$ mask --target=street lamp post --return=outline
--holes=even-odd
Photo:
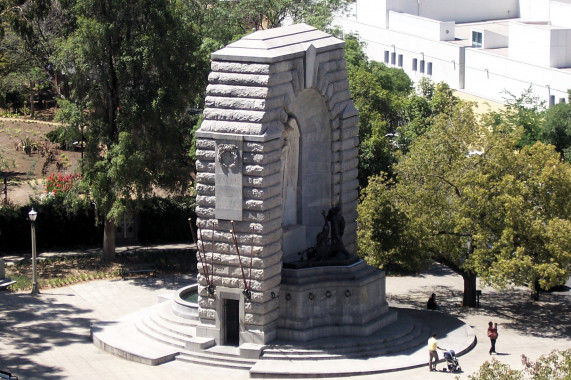
[[[37,212],[32,209],[28,214],[29,218],[31,222],[31,231],[32,253],[32,289],[31,294],[35,295],[39,294],[38,281],[37,283],[36,250],[36,242],[35,225],[35,221],[37,216]]]

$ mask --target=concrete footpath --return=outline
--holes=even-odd
[[[89,327],[92,322],[115,321],[121,317],[156,303],[159,295],[171,292],[191,282],[191,276],[170,276],[154,278],[137,278],[126,280],[111,280],[88,282],[62,288],[41,290],[40,296],[33,297],[27,293],[0,292],[0,369],[10,371],[21,379],[170,379],[207,377],[212,379],[248,379],[247,371],[221,369],[176,362],[151,367],[124,360],[97,349],[90,341]],[[539,302],[531,303],[524,288],[501,293],[488,288],[482,288],[481,309],[460,308],[463,279],[442,266],[435,266],[419,276],[387,277],[387,296],[390,306],[423,310],[430,293],[435,292],[443,310],[432,315],[431,319],[442,313],[455,316],[473,328],[478,341],[473,349],[458,359],[464,372],[459,374],[460,379],[466,379],[488,359],[489,341],[485,334],[489,320],[499,323],[499,335],[495,359],[521,370],[521,355],[525,354],[534,359],[555,349],[571,349],[571,292],[565,288],[558,292],[544,293]],[[455,378],[451,373],[429,372],[427,366],[404,371],[354,377],[360,379],[420,379]],[[437,369],[445,367],[441,362]],[[333,365],[324,361],[323,365]]]

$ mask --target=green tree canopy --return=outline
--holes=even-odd
[[[203,23],[204,35],[213,41],[217,41],[218,49],[254,30],[269,29],[281,26],[284,21],[288,19],[295,23],[303,22],[325,31],[330,25],[336,12],[349,4],[351,0],[245,0],[237,1],[215,0],[198,0],[196,5],[203,10]]]
[[[409,152],[400,158],[395,167],[396,184],[383,180],[384,189],[374,180],[364,193],[360,209],[359,236],[373,240],[368,242],[359,241],[359,253],[381,268],[396,263],[394,253],[405,249],[411,238],[417,238],[418,254],[408,260],[414,268],[420,256],[436,260],[448,266],[464,278],[464,306],[475,306],[476,273],[495,286],[501,287],[510,284],[529,285],[535,297],[540,287],[546,289],[565,280],[571,273],[571,256],[569,248],[571,236],[570,222],[571,170],[569,164],[561,162],[557,152],[540,142],[531,147],[517,149],[523,130],[518,129],[508,133],[498,133],[476,119],[470,104],[459,102],[450,114],[444,113],[435,116],[433,124],[424,134],[413,141]],[[389,235],[399,242],[385,245]],[[369,214],[392,215],[374,219]],[[405,228],[409,233],[393,233]]]
[[[395,199],[398,195],[395,189],[395,183],[383,173],[379,175],[370,177],[368,186],[361,191],[361,198],[358,208],[358,255],[366,260],[368,264],[388,271],[403,272],[416,272],[422,269],[426,261],[426,256],[421,254],[420,237],[412,227],[410,219],[403,210],[399,207],[400,203]]]
[[[477,238],[478,242],[473,259],[473,268],[485,281],[499,287],[508,285],[529,286],[534,299],[538,299],[540,289],[546,290],[554,286],[563,284],[571,274],[571,203],[568,199],[571,195],[571,165],[561,161],[558,153],[550,146],[540,143],[525,147],[519,151],[506,149],[490,156],[485,180],[479,185],[482,195],[486,194],[488,209]]]
[[[2,57],[0,91],[13,97],[17,96],[29,103],[31,116],[34,116],[34,95],[37,90],[47,90],[62,93],[65,86],[61,73],[56,70],[53,64],[53,57],[57,44],[70,28],[70,19],[67,8],[62,7],[60,1],[42,0],[8,0],[0,2],[0,33],[3,38],[0,47],[0,53]]]
[[[449,115],[453,112],[454,108],[459,102],[459,98],[454,95],[452,90],[446,83],[442,82],[436,84],[427,78],[422,78],[418,83],[416,91],[410,94],[402,106],[404,117],[397,129],[397,137],[396,141],[399,149],[404,153],[408,152],[411,143],[418,137],[424,134],[431,126],[435,118],[442,113]]]
[[[550,107],[550,108],[545,111],[545,120],[543,128],[540,135],[542,141],[554,145],[557,151],[563,155],[566,161],[571,161],[571,104],[567,103],[560,103]]]
[[[201,95],[204,88],[208,62],[200,52],[201,37],[196,24],[197,14],[191,3],[161,0],[151,2],[136,0],[113,0],[102,2],[94,0],[70,0],[65,3],[72,10],[77,27],[61,45],[58,64],[69,77],[72,88],[71,102],[84,110],[86,117],[84,171],[84,181],[105,223],[104,251],[106,259],[114,256],[114,223],[122,216],[131,200],[143,198],[158,187],[174,190],[183,188],[190,183],[190,160],[188,156],[191,124],[187,112]],[[67,112],[74,117],[78,112]]]
[[[346,36],[346,49],[348,77],[350,90],[356,107],[359,111],[359,137],[360,141],[359,164],[359,183],[363,189],[366,185],[370,176],[378,174],[382,171],[390,173],[395,160],[392,142],[402,114],[402,106],[412,90],[412,82],[402,69],[390,68],[383,64],[368,60],[363,50],[364,46],[356,36]]]
[[[536,141],[540,141],[540,136],[544,121],[544,114],[545,108],[544,103],[540,101],[538,97],[534,95],[531,86],[518,96],[506,91],[505,101],[506,105],[504,109],[489,113],[487,122],[496,130],[524,128],[518,145],[520,147],[528,145],[533,145]]]

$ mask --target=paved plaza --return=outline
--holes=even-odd
[[[210,379],[249,379],[248,371],[228,370],[183,363],[175,361],[155,367],[129,362],[97,349],[90,341],[89,328],[92,322],[115,321],[121,317],[156,303],[159,296],[173,291],[194,281],[190,276],[120,279],[89,282],[56,289],[45,289],[37,298],[25,293],[0,292],[0,369],[11,371],[22,379],[168,379],[208,377]],[[387,277],[387,298],[391,307],[423,309],[428,296],[434,291],[442,308],[440,312],[426,312],[430,319],[438,318],[438,313],[455,316],[473,328],[478,341],[474,348],[458,359],[462,368],[461,379],[466,379],[488,358],[489,341],[486,335],[487,322],[491,320],[500,325],[496,359],[517,369],[521,369],[520,358],[523,353],[534,359],[555,349],[567,349],[571,347],[571,292],[565,288],[558,292],[543,293],[540,301],[533,303],[528,300],[528,293],[523,289],[501,292],[484,287],[480,309],[460,308],[463,279],[437,264],[427,272],[417,276]],[[420,379],[455,378],[450,373],[428,372],[428,366],[408,370],[356,377],[360,379]],[[359,366],[360,360],[355,360],[355,366]],[[445,365],[440,363],[437,368],[442,369]],[[334,362],[323,362],[324,366]]]

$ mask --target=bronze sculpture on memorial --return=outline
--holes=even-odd
[[[287,267],[291,266],[298,267],[302,266],[304,267],[330,265],[337,265],[341,263],[353,262],[358,260],[358,256],[350,254],[345,247],[342,239],[345,228],[345,220],[342,214],[340,205],[336,205],[326,212],[323,209],[321,213],[324,220],[324,224],[321,231],[316,235],[316,246],[308,248],[298,253],[300,260],[293,263],[283,263]]]

